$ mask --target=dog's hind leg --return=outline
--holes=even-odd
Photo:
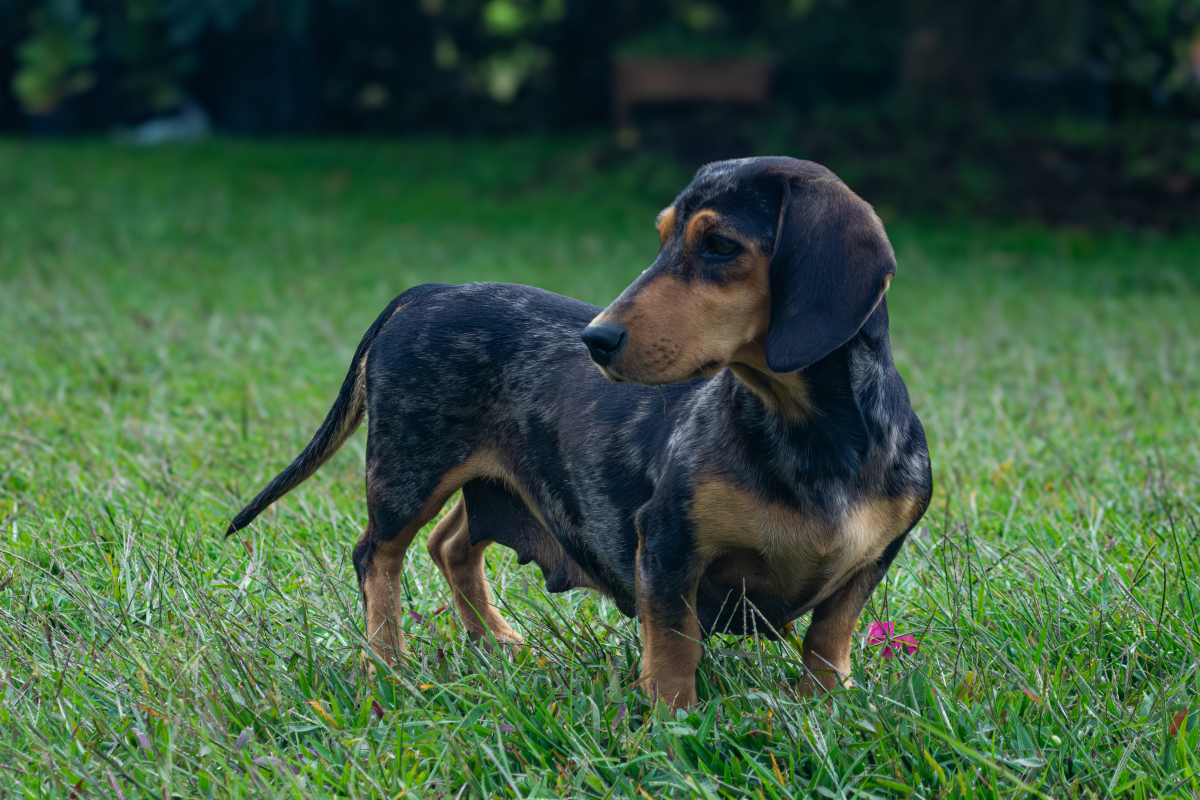
[[[499,614],[493,601],[484,571],[484,552],[493,542],[487,539],[472,544],[468,528],[469,524],[465,501],[461,498],[432,531],[427,540],[427,549],[450,587],[459,616],[472,637],[482,639],[487,646],[489,632],[499,642],[521,643],[523,639]]]
[[[394,664],[408,652],[401,621],[402,579],[405,555],[415,534],[434,514],[430,514],[428,518],[416,517],[388,540],[379,535],[380,528],[374,518],[369,522],[354,550],[354,561],[366,609],[366,637],[372,648],[389,664]]]
[[[369,643],[384,661],[393,665],[406,648],[399,616],[403,559],[407,544],[400,548],[395,541],[381,543],[375,533],[375,524],[369,521],[354,550],[353,559],[366,609],[366,636]]]
[[[369,522],[354,551],[353,560],[366,607],[366,638],[384,660],[392,665],[407,652],[402,625],[402,577],[405,555],[417,532],[437,514],[456,490],[477,471],[478,467],[470,458],[432,480],[424,480],[379,466],[384,460],[369,457],[367,483]]]

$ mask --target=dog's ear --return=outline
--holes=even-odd
[[[835,179],[785,175],[775,247],[770,264],[771,318],[765,344],[768,367],[775,373],[785,373],[806,368],[855,336],[879,303],[896,268],[895,255],[881,223],[870,206]]]

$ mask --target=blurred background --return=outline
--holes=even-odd
[[[1176,230],[1194,220],[1200,204],[1200,0],[453,0],[0,0],[0,132],[35,137],[106,135],[144,145],[224,134],[243,136],[441,136],[603,133],[591,157],[601,170],[641,153],[667,154],[689,167],[717,158],[774,151],[826,162],[888,216],[949,213],[1130,230]]]

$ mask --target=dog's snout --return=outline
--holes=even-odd
[[[626,334],[625,330],[614,325],[609,324],[589,325],[581,335],[581,339],[587,346],[594,362],[600,366],[607,366],[619,351],[626,341]]]

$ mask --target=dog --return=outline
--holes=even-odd
[[[933,481],[925,436],[891,356],[885,294],[897,269],[893,249],[875,212],[826,167],[783,156],[715,162],[704,167],[656,221],[661,247],[655,262],[605,309],[526,286],[498,284],[420,285],[394,298],[362,338],[336,401],[306,449],[231,521],[227,536],[245,527],[263,510],[318,470],[367,418],[366,481],[368,523],[353,553],[371,648],[393,665],[407,652],[400,611],[402,562],[413,538],[460,489],[462,496],[428,534],[427,549],[448,583],[465,629],[480,638],[518,645],[522,637],[498,614],[484,574],[484,552],[494,543],[513,548],[521,564],[536,562],[551,594],[585,586],[609,596],[622,613],[641,621],[641,685],[675,709],[696,703],[695,676],[707,635],[720,633],[775,637],[797,617],[812,612],[803,642],[801,693],[830,691],[849,679],[852,638],[864,606],[930,501]]]

